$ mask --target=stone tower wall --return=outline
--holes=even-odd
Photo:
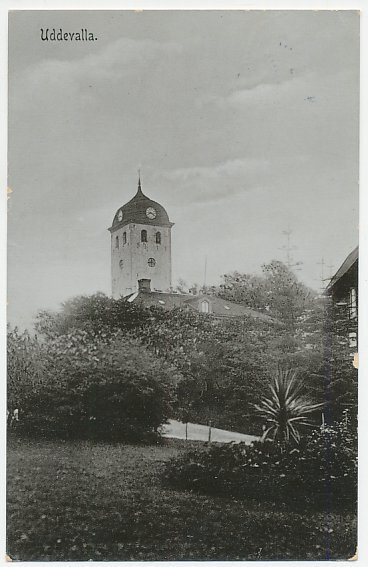
[[[169,291],[172,285],[171,278],[171,228],[149,225],[130,223],[112,232],[111,239],[112,294],[115,299],[125,296],[138,290],[138,280],[144,278],[151,279],[151,290]],[[147,230],[147,243],[141,241],[141,230]],[[161,232],[161,244],[156,243],[156,232]],[[152,257],[156,263],[154,267],[149,266],[148,261]],[[126,244],[123,243],[123,235],[126,231]],[[119,240],[119,247],[115,246],[117,236]]]

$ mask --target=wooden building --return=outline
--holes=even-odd
[[[358,311],[358,255],[359,249],[358,245],[347,257],[335,274],[331,279],[329,284],[326,289],[326,294],[330,296],[339,313],[342,313],[348,322],[349,343],[351,348],[357,349]]]

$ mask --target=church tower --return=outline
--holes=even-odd
[[[112,294],[115,299],[131,294],[138,290],[138,279],[151,279],[151,290],[164,291],[170,291],[171,285],[171,229],[173,225],[170,221],[167,213],[163,206],[145,196],[142,191],[139,177],[137,194],[127,203],[118,209],[113,219],[112,226],[108,229],[111,234],[111,260]]]

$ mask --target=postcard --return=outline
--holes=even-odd
[[[8,93],[7,533],[6,552],[10,561],[324,561],[353,559],[357,553],[358,283],[360,15],[358,10],[14,10],[8,12]]]

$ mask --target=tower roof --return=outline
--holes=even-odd
[[[137,192],[133,198],[127,203],[118,209],[114,217],[110,231],[114,231],[115,229],[127,224],[132,223],[159,226],[173,226],[164,207],[155,201],[146,196],[142,191],[140,177],[139,175]],[[146,214],[148,209],[154,209],[154,211],[148,211],[152,214],[152,218]]]

